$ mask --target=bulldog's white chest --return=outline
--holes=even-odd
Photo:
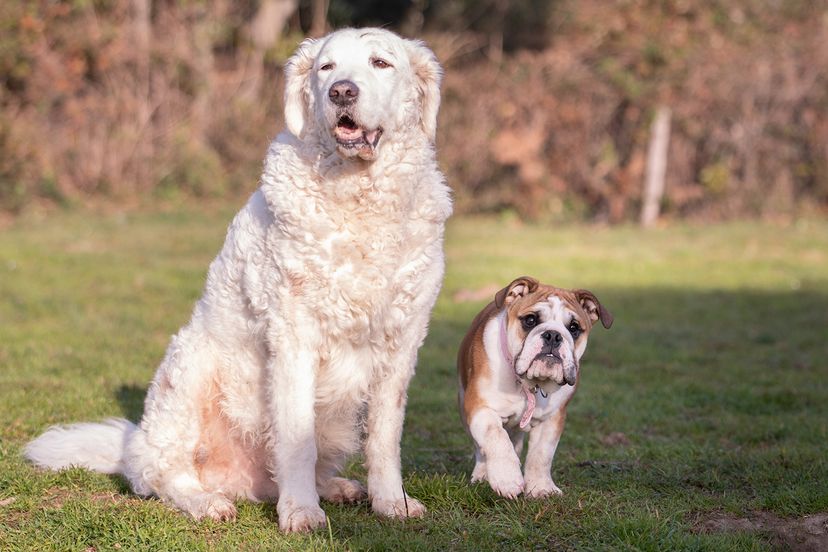
[[[521,388],[515,384],[514,389],[495,391],[486,393],[489,405],[498,413],[504,426],[511,428],[518,428],[524,416],[529,416],[529,422],[521,429],[528,431],[535,426],[561,410],[568,402],[576,390],[574,386],[553,386],[557,388],[545,392],[545,395],[539,390],[533,392],[534,400],[534,407],[531,407],[530,402]]]
[[[577,386],[550,384],[548,389],[534,391],[535,403],[535,407],[529,425],[525,429],[527,430],[553,415],[566,405],[575,392]],[[527,402],[525,398],[523,402]]]

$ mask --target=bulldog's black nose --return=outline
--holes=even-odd
[[[329,99],[337,105],[343,106],[354,102],[357,98],[359,94],[359,89],[356,84],[348,80],[341,80],[334,83],[329,90]]]
[[[559,348],[563,341],[563,339],[560,333],[556,331],[547,330],[541,334],[541,337],[545,343],[545,344],[550,346],[553,351]]]

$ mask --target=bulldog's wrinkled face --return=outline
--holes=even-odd
[[[579,362],[586,348],[589,334],[594,322],[600,319],[607,329],[612,323],[612,316],[600,304],[595,296],[587,290],[568,290],[540,284],[537,280],[525,277],[515,281],[499,293],[496,301],[501,300],[506,309],[507,342],[513,356],[516,375],[532,384],[540,384],[550,380],[560,385],[574,385],[578,380]]]

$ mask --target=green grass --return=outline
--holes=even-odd
[[[709,534],[694,530],[699,520],[711,515],[769,511],[789,518],[828,510],[828,223],[817,220],[781,226],[744,223],[710,226],[681,225],[647,232],[631,227],[534,227],[493,219],[453,219],[447,232],[448,273],[412,386],[402,450],[406,488],[430,508],[424,519],[396,523],[371,516],[368,506],[326,506],[331,528],[304,537],[279,534],[273,505],[242,503],[236,523],[193,522],[156,501],[134,498],[120,479],[75,469],[56,474],[37,472],[20,459],[21,447],[49,424],[117,416],[138,419],[146,387],[172,333],[186,322],[232,212],[186,212],[123,215],[59,214],[44,220],[23,220],[0,232],[0,550],[58,549],[237,550],[353,549],[458,550],[606,549],[629,550],[761,550],[773,547],[768,535],[743,533]],[[592,289],[617,318],[611,331],[595,328],[584,362],[580,389],[574,400],[552,473],[566,495],[543,501],[501,500],[485,485],[469,485],[471,443],[456,413],[454,354],[466,327],[484,301],[457,303],[452,298],[457,291],[504,285],[522,273],[559,285]],[[606,444],[611,433],[624,433],[620,444]],[[361,478],[365,470],[356,462],[349,471]]]

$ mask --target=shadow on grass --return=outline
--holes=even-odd
[[[569,409],[569,417],[552,473],[566,487],[625,495],[634,489],[647,495],[723,495],[752,500],[755,507],[819,510],[828,508],[828,462],[821,451],[826,435],[824,420],[828,418],[828,387],[825,330],[828,326],[828,294],[818,291],[828,286],[811,282],[802,290],[788,292],[658,289],[618,289],[594,290],[616,317],[612,330],[594,329],[582,366],[581,386]],[[457,413],[455,359],[457,346],[482,303],[452,304],[445,300],[437,307],[411,388],[402,447],[404,471],[410,476],[445,474],[466,480],[471,470],[472,443],[462,427]],[[146,387],[127,385],[120,387],[116,395],[126,418],[140,419]]]
[[[128,384],[119,386],[116,392],[116,398],[120,406],[121,410],[123,416],[130,420],[135,421],[139,420],[142,416],[145,397],[148,389],[148,385],[141,386],[133,384]]]
[[[759,501],[759,507],[775,507],[783,502],[782,494],[792,494],[790,503],[816,512],[828,508],[828,462],[821,451],[828,417],[828,387],[825,332],[828,327],[828,294],[812,288],[827,288],[811,282],[808,289],[787,292],[656,289],[631,290],[625,289],[594,290],[616,317],[611,331],[594,328],[582,365],[582,381],[568,411],[567,424],[552,471],[564,486],[623,493],[633,489],[676,495],[723,493]],[[472,443],[457,421],[456,386],[453,358],[456,348],[444,344],[460,342],[467,323],[483,304],[456,305],[457,316],[435,318],[411,390],[403,449],[405,469],[425,473],[446,473],[467,478],[471,470]]]

